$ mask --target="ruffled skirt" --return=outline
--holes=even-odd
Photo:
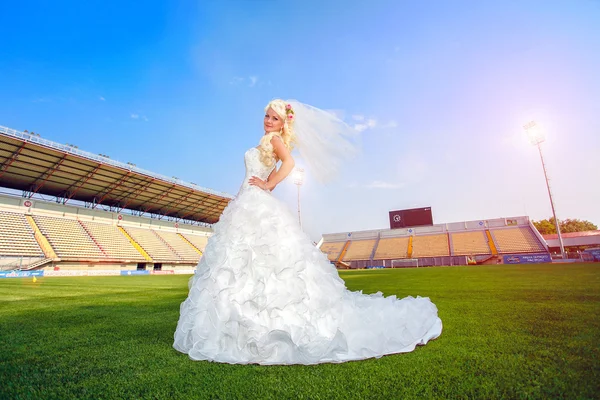
[[[370,295],[348,291],[335,268],[299,227],[298,222],[283,203],[260,189],[251,187],[243,190],[225,209],[208,242],[205,251],[189,284],[189,295],[180,308],[180,316],[174,336],[174,348],[195,360],[206,360],[229,363],[258,364],[310,364],[356,360],[410,351],[441,334],[442,326],[436,307],[428,298],[416,297],[398,299],[394,296],[384,297],[380,292]]]

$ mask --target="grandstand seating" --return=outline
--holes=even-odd
[[[448,238],[447,234],[437,234],[435,235],[430,235],[414,236],[412,245],[413,247],[412,258],[448,256],[450,255],[448,243]]]
[[[44,255],[40,247],[35,239],[33,231],[23,214],[14,213],[10,212],[0,211],[0,255],[39,257],[43,257]]]
[[[401,237],[399,238],[384,238],[380,239],[379,243],[375,252],[374,259],[400,259],[408,257],[408,249],[409,237]]]
[[[78,220],[35,215],[34,219],[40,230],[48,240],[56,253],[58,257],[65,259],[79,259],[86,258],[101,259],[106,258],[106,255],[99,247],[85,230]]]
[[[208,239],[208,237],[203,235],[198,235],[185,233],[180,235],[185,238],[187,240],[195,247],[201,251],[204,252]]]
[[[490,249],[485,231],[473,231],[469,232],[460,232],[451,234],[453,253],[455,255],[472,255],[491,254],[491,249]]]
[[[494,229],[490,230],[499,252],[502,253],[517,253],[540,252],[544,252],[545,250],[544,246],[539,241],[530,228],[524,227],[518,227],[516,228]]]
[[[184,240],[181,236],[174,232],[161,231],[153,230],[154,233],[159,236],[162,240],[166,242],[169,247],[184,261],[198,262],[201,256],[201,254],[195,250],[189,243]]]
[[[153,260],[158,262],[171,261],[177,261],[181,259],[167,244],[167,243],[150,229],[127,227],[123,227],[127,232],[148,254]]]
[[[376,239],[370,239],[366,240],[352,240],[349,245],[347,250],[343,258],[343,261],[365,260],[369,260],[375,244]]]
[[[180,234],[172,231],[138,227],[128,227],[116,226],[109,219],[104,222],[44,215],[27,215],[23,213],[0,210],[0,256],[36,257],[47,257],[43,254],[48,251],[56,258],[69,261],[100,260],[104,262],[156,262],[197,263],[208,240],[208,236],[191,233]],[[37,240],[43,240],[42,246],[48,246],[47,251],[41,248]],[[35,236],[38,228],[40,237]]]
[[[137,251],[131,243],[122,233],[117,226],[107,224],[85,221],[80,222],[88,233],[104,251],[109,259],[124,259],[138,261],[145,261],[144,257]]]
[[[29,257],[71,262],[76,261],[88,263],[98,259],[102,264],[119,263],[162,263],[193,264],[197,263],[209,239],[201,229],[198,233],[186,228],[184,233],[177,233],[170,225],[159,226],[141,223],[133,226],[114,225],[115,219],[95,217],[93,222],[87,213],[82,220],[74,215],[58,214],[55,209],[37,212],[20,212],[14,205],[9,204],[5,209],[0,209],[0,253],[7,261],[9,257]],[[427,259],[440,257],[545,252],[545,244],[537,235],[535,230],[526,219],[512,226],[506,226],[506,220],[500,219],[491,222],[483,228],[481,221],[442,226],[438,229],[418,231],[409,237],[403,232],[368,232],[353,239],[347,234],[335,234],[325,237],[320,250],[341,269],[345,265],[360,269],[369,264],[369,260],[387,260],[417,258]],[[126,225],[134,225],[129,220]]]
[[[320,250],[325,253],[330,261],[334,261],[338,258],[346,243],[346,241],[339,242],[326,242],[321,244]]]

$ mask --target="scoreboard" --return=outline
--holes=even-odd
[[[433,221],[431,207],[427,207],[423,208],[419,208],[402,210],[390,211],[389,213],[390,225],[390,229],[394,229],[411,227],[422,226],[428,226],[433,225]]]

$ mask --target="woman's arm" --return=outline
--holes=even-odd
[[[253,175],[249,180],[249,184],[252,185],[257,186],[264,190],[273,190],[281,181],[287,177],[295,166],[295,162],[289,151],[285,146],[281,138],[277,136],[273,136],[270,142],[273,146],[274,152],[277,158],[283,162],[279,170],[273,169],[266,181],[264,181]]]
[[[274,168],[269,175],[267,179],[267,182],[272,180],[273,177],[277,171],[277,170],[278,169]]]
[[[280,137],[274,135],[271,141],[275,155],[281,160],[282,164],[278,170],[274,169],[269,176],[263,188],[266,190],[272,190],[283,180],[289,175],[295,166],[295,162],[292,156]]]

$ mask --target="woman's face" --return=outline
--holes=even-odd
[[[284,124],[284,120],[274,111],[270,107],[266,113],[264,119],[264,128],[265,132],[279,132],[282,128]]]

